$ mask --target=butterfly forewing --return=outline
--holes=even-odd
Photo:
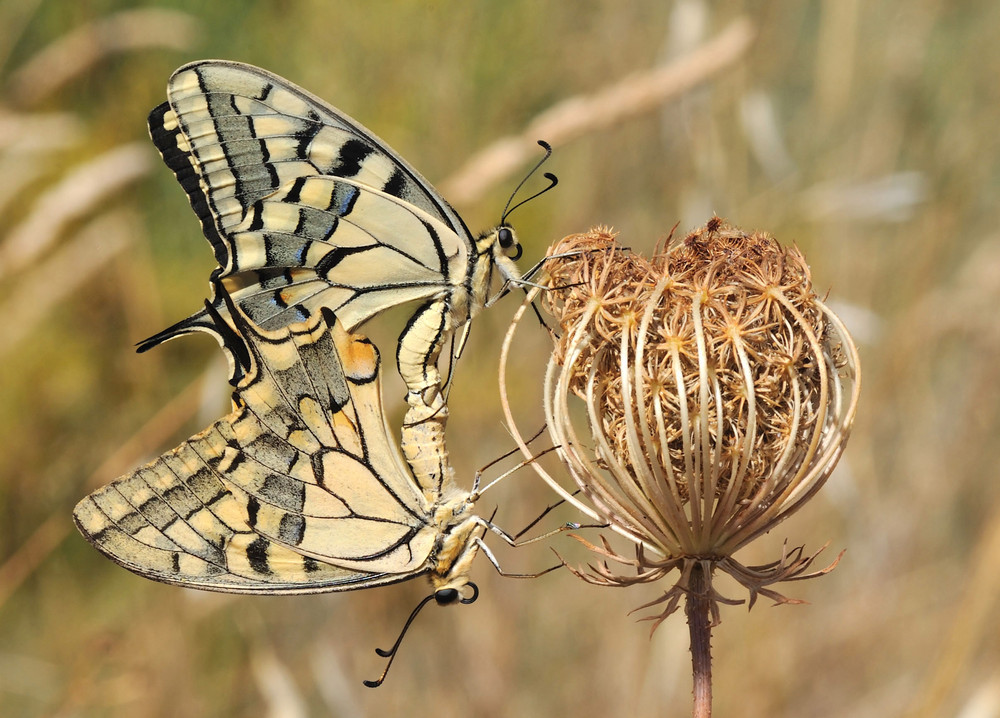
[[[317,310],[321,305],[333,310],[345,326],[352,328],[388,307],[434,296],[463,271],[467,256],[453,245],[448,251],[438,239],[451,232],[442,223],[388,195],[366,191],[343,180],[310,176],[299,183],[301,191],[294,203],[282,190],[251,207],[246,219],[230,233],[230,256],[241,266],[241,276],[229,282],[229,294],[257,322],[266,327],[281,327]]]
[[[168,82],[168,102],[152,111],[149,122],[152,139],[186,191],[213,248],[232,297],[263,326],[277,327],[301,320],[323,305],[334,309],[348,330],[390,306],[447,293],[464,280],[474,243],[461,219],[419,174],[368,130],[290,82],[252,66],[207,60],[180,68]],[[201,312],[149,340],[148,346],[193,329],[211,329],[207,316]],[[224,303],[216,298],[216,309],[225,317]]]
[[[243,318],[240,323],[250,365],[235,391],[233,413],[149,464],[84,498],[74,515],[81,532],[101,551],[130,570],[158,580],[220,591],[290,593],[344,590],[399,581],[428,571],[437,533],[418,489],[390,439],[381,409],[378,353],[366,338],[346,333],[328,310],[307,321],[273,332],[258,329]]]
[[[369,131],[328,104],[286,80],[256,67],[223,61],[200,61],[178,69],[168,83],[168,100],[207,178],[218,172],[219,181],[208,182],[210,189],[231,186],[230,195],[246,208],[282,183],[280,178],[315,174],[343,177],[394,196],[429,213],[457,231],[463,227],[461,220],[414,169]],[[291,171],[282,170],[283,165],[292,165]]]

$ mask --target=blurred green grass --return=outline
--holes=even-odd
[[[682,233],[716,213],[800,246],[861,345],[865,388],[854,436],[836,474],[810,506],[740,558],[770,560],[783,541],[848,550],[836,572],[787,590],[812,605],[725,611],[715,639],[716,712],[741,716],[1000,715],[1000,512],[998,505],[1000,238],[996,226],[1000,172],[999,6],[985,0],[828,0],[824,2],[502,3],[159,2],[164,12],[130,34],[101,26],[138,2],[5,1],[0,4],[0,357],[0,710],[3,716],[344,715],[686,715],[690,696],[686,628],[675,615],[651,639],[625,612],[657,595],[656,586],[617,592],[585,585],[564,572],[531,583],[500,579],[484,561],[473,572],[484,594],[475,606],[426,612],[415,625],[384,688],[370,692],[359,684],[382,669],[371,648],[388,644],[425,587],[421,582],[351,594],[265,600],[201,594],[140,580],[97,555],[71,528],[70,509],[86,492],[173,445],[223,413],[228,399],[217,350],[209,339],[184,340],[136,357],[131,345],[199,307],[213,261],[185,199],[145,136],[145,118],[175,66],[201,57],[249,61],[289,78],[358,118],[436,182],[480,148],[521,129],[550,105],[676,58],[744,15],[757,29],[755,44],[738,64],[658,110],[559,146],[551,164],[561,186],[516,216],[528,266],[552,240],[602,222],[620,229],[622,242],[647,251],[677,223]],[[499,340],[514,307],[507,301],[481,317],[457,375],[449,436],[456,466],[465,477],[512,446],[500,422],[495,376]],[[129,160],[134,176],[101,194],[61,220],[43,198],[90,161],[131,142],[145,143],[145,160]],[[524,472],[487,494],[482,511],[497,501],[504,526],[526,524],[552,497]],[[515,177],[460,210],[473,229],[494,224]],[[530,415],[545,342],[527,339],[518,401]],[[499,554],[512,571],[540,569],[553,559],[542,547]],[[8,248],[26,225],[34,242],[51,229],[51,244],[16,265]],[[60,45],[70,51],[33,75],[26,70]],[[385,397],[397,420],[399,390]],[[558,550],[583,558],[563,539]]]

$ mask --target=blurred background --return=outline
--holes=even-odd
[[[653,635],[627,611],[660,595],[660,587],[602,590],[561,571],[532,582],[502,579],[484,559],[472,573],[483,594],[474,606],[426,610],[412,629],[383,688],[362,687],[384,667],[371,649],[388,646],[427,587],[423,581],[349,594],[259,599],[194,592],[139,579],[100,556],[73,529],[70,510],[86,493],[180,442],[229,410],[222,355],[209,338],[183,339],[137,357],[132,345],[200,307],[214,261],[185,198],[146,137],[145,120],[175,66],[204,56],[237,59],[266,67],[337,105],[384,138],[450,198],[474,230],[496,224],[506,198],[538,152],[478,154],[508,137],[507,151],[543,137],[553,142],[559,187],[514,216],[529,267],[553,240],[596,224],[613,225],[624,243],[646,253],[676,225],[682,234],[717,213],[745,229],[764,229],[805,251],[818,289],[844,318],[860,345],[865,386],[852,440],[836,473],[811,505],[736,558],[757,564],[777,558],[782,542],[847,551],[838,569],[821,579],[777,588],[809,605],[725,609],[714,639],[716,709],[719,716],[1000,716],[1000,360],[1000,232],[997,227],[1000,186],[1000,4],[987,0],[571,2],[428,2],[0,0],[0,627],[0,713],[4,716],[607,716],[683,716],[690,712],[690,672],[684,616],[676,614]],[[517,301],[508,299],[479,318],[452,391],[449,443],[463,479],[514,446],[501,422],[496,377],[499,342]],[[515,530],[535,517],[553,496],[530,472],[521,471],[488,492],[479,510]],[[536,571],[555,561],[544,544],[497,552],[508,571]],[[529,425],[539,413],[541,374],[525,368],[513,391]],[[544,362],[545,337],[521,342],[524,363]],[[402,416],[400,387],[389,385],[385,403],[394,423]],[[569,538],[551,541],[564,555],[585,560]],[[545,519],[549,528],[573,517],[569,512]]]

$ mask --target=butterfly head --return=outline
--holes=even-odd
[[[477,240],[477,249],[480,255],[490,255],[493,262],[501,266],[505,264],[504,259],[514,263],[522,256],[522,247],[513,228],[508,223],[503,223],[492,229],[482,234]]]
[[[431,558],[432,564],[430,579],[435,600],[440,605],[450,605],[457,602],[471,603],[479,592],[469,580],[471,566],[480,546],[478,534],[481,528],[481,521],[469,512],[473,507],[466,496],[458,496],[439,507],[436,513],[436,522],[440,530]],[[471,589],[472,595],[468,597]]]
[[[372,688],[379,687],[384,681],[402,642],[410,626],[420,612],[431,600],[435,600],[438,605],[449,605],[457,603],[464,604],[471,604],[478,598],[479,592],[478,587],[473,583],[467,581],[466,585],[471,588],[471,595],[464,597],[459,589],[453,588],[440,589],[422,599],[414,609],[405,623],[397,639],[390,649],[382,649],[376,648],[375,652],[381,657],[389,659],[380,677],[375,680],[364,680],[364,686]]]
[[[512,228],[507,225],[502,225],[496,229],[496,242],[502,252],[513,261],[517,261],[521,256],[522,252],[522,248]]]
[[[543,174],[549,183],[546,187],[515,204],[514,200],[518,193],[525,183],[551,155],[552,151],[549,144],[543,141],[537,143],[544,149],[545,153],[543,157],[521,181],[510,196],[502,214],[500,223],[495,229],[481,237],[479,246],[480,252],[491,249],[496,262],[508,279],[515,278],[504,271],[520,258],[522,249],[512,228],[508,222],[508,217],[519,207],[556,186],[558,179],[554,174],[550,173]]]
[[[441,606],[452,605],[458,603],[465,605],[470,604],[476,601],[479,595],[479,590],[476,584],[468,581],[464,584],[470,589],[471,593],[466,597],[458,588],[447,588],[439,589],[434,592],[433,596],[437,604]]]

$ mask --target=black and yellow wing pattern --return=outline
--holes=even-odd
[[[378,351],[364,336],[348,333],[330,310],[322,309],[304,321],[276,330],[262,329],[229,303],[238,333],[209,308],[213,329],[235,363],[243,367],[234,394],[233,412],[154,461],[85,497],[73,512],[78,529],[97,549],[127,569],[151,579],[203,589],[240,593],[289,594],[347,590],[391,583],[428,573],[435,590],[464,588],[468,568],[478,549],[478,531],[484,521],[472,514],[469,494],[456,489],[429,505],[389,435],[381,406]]]
[[[389,307],[413,302],[417,305],[398,342],[397,365],[407,389],[408,410],[400,444],[428,499],[447,489],[451,479],[443,442],[447,413],[438,361],[442,348],[485,304],[495,271],[511,282],[521,277],[509,253],[521,253],[512,229],[503,225],[474,238],[460,217],[421,175],[371,132],[345,114],[284,79],[259,68],[235,62],[206,60],[180,67],[168,81],[167,102],[154,109],[149,118],[150,136],[187,194],[219,264],[213,276],[211,311],[233,324],[227,303],[216,288],[221,288],[250,320],[265,329],[277,329],[307,318],[323,307],[331,309],[348,332]],[[142,342],[140,351],[190,331],[215,331],[215,321],[207,308]],[[437,445],[428,457],[421,445]]]
[[[459,216],[422,176],[371,132],[345,114],[284,79],[262,69],[235,62],[207,60],[180,67],[168,81],[168,101],[153,110],[149,119],[150,136],[187,194],[219,263],[217,275],[236,304],[263,328],[275,328],[301,320],[323,305],[333,310],[348,331],[386,308],[411,301],[448,297],[448,310],[460,324],[479,308],[469,295],[486,290],[494,262],[506,274],[518,271],[502,251],[516,242],[508,229],[502,247],[495,231],[478,243]],[[204,310],[147,340],[146,347],[193,329],[212,331],[213,322]],[[226,305],[218,295],[213,301],[216,311],[226,316]]]

